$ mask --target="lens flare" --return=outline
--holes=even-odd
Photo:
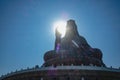
[[[57,28],[57,29],[61,34],[62,36],[60,37],[64,37],[65,36],[66,28],[66,21],[61,20],[61,21],[54,22],[54,33],[56,28]]]

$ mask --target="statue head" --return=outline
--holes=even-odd
[[[67,21],[66,32],[65,37],[74,37],[75,35],[79,35],[77,29],[77,27],[74,20],[69,20]]]

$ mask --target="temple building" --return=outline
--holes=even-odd
[[[6,75],[1,76],[0,79],[1,80],[120,80],[120,69],[110,68],[105,65],[102,59],[103,55],[102,51],[100,49],[91,47],[83,36],[79,35],[79,33],[77,29],[77,26],[74,20],[68,20],[67,22],[66,29],[66,33],[64,37],[61,37],[61,33],[56,29],[55,34],[56,39],[55,40],[55,45],[53,50],[47,51],[44,55],[44,62],[42,66],[41,67],[37,66],[35,68],[27,69],[10,73]]]

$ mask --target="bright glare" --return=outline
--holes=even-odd
[[[58,21],[54,23],[54,33],[55,31],[56,27],[59,32],[60,32],[62,36],[60,37],[64,37],[65,36],[66,28],[66,21]]]

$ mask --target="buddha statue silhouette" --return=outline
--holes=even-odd
[[[56,65],[62,65],[60,64],[67,65],[73,64],[76,65],[82,65],[80,64],[87,65],[92,65],[90,64],[97,66],[104,66],[105,68],[105,65],[102,60],[102,54],[101,50],[96,48],[92,48],[87,42],[83,36],[82,38],[81,34],[80,36],[77,30],[77,27],[74,20],[68,20],[67,22],[66,29],[66,33],[64,37],[62,38],[60,33],[59,33],[56,28],[56,32],[55,35],[56,37],[54,50],[49,51],[45,54],[44,58],[45,62],[44,64],[45,66]]]

